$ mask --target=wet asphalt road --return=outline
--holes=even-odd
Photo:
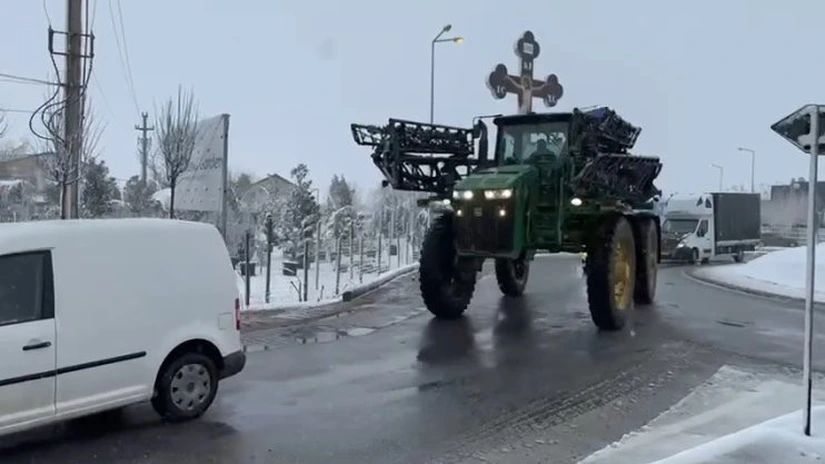
[[[487,268],[465,319],[451,322],[436,321],[424,310],[413,275],[400,279],[358,301],[361,309],[334,317],[257,332],[254,337],[275,349],[250,354],[245,372],[222,383],[215,405],[201,420],[179,425],[163,425],[145,405],[0,440],[0,463],[213,463],[574,462],[642,425],[664,411],[726,363],[767,370],[793,370],[801,363],[802,305],[741,294],[695,282],[684,275],[681,267],[661,269],[656,307],[636,309],[632,326],[619,333],[599,333],[590,322],[578,259],[558,256],[535,260],[527,292],[522,299],[503,298]],[[816,337],[817,352],[825,346],[823,336]],[[825,371],[825,363],[816,362],[816,369]]]

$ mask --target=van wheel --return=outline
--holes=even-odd
[[[202,415],[211,405],[217,393],[218,383],[218,371],[214,362],[208,357],[201,353],[186,353],[169,363],[165,364],[158,378],[156,386],[156,394],[151,401],[153,407],[160,416],[169,421],[176,422],[193,419]]]

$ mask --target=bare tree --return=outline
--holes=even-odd
[[[92,108],[91,99],[87,97],[84,102],[84,110],[80,154],[80,160],[76,160],[74,155],[69,152],[68,145],[61,136],[54,136],[44,140],[38,146],[39,151],[52,154],[38,157],[38,161],[44,169],[49,180],[59,185],[62,191],[64,186],[77,180],[82,179],[84,167],[99,155],[99,142],[106,124],[100,125]],[[63,134],[63,114],[62,109],[58,108],[47,114],[42,119],[48,134]],[[75,170],[79,164],[80,170]]]
[[[5,112],[0,112],[0,139],[1,139],[7,134],[8,130],[8,125]]]
[[[188,170],[195,146],[198,129],[198,117],[193,92],[185,93],[179,86],[177,98],[169,98],[161,109],[155,125],[158,142],[158,150],[160,170],[170,188],[170,204],[169,209],[170,219],[175,217],[175,192],[180,176]]]

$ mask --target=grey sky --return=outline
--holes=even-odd
[[[466,39],[463,44],[441,43],[437,49],[436,122],[468,126],[473,115],[516,111],[516,99],[494,100],[485,86],[485,77],[499,61],[517,70],[512,44],[525,29],[533,30],[543,49],[534,66],[537,78],[557,73],[566,92],[557,109],[599,104],[611,106],[643,130],[635,152],[662,156],[665,166],[658,185],[670,192],[716,189],[717,173],[709,163],[725,166],[725,183],[750,186],[749,155],[735,151],[741,145],[757,150],[756,183],[786,182],[792,177],[807,176],[807,158],[770,131],[768,125],[807,102],[825,102],[821,63],[807,64],[818,53],[806,44],[820,37],[825,1],[795,0],[782,4],[765,0],[699,0],[688,3],[658,0],[495,1],[469,0],[399,2],[394,0],[301,1],[297,0],[121,0],[130,62],[140,108],[150,111],[182,83],[197,92],[202,116],[230,113],[230,164],[233,169],[286,174],[299,161],[307,162],[314,179],[326,188],[330,175],[340,172],[363,188],[375,186],[380,179],[366,152],[352,142],[348,127],[351,122],[380,123],[390,116],[427,121],[429,108],[429,42],[445,22]],[[135,124],[139,121],[119,61],[108,0],[91,0],[95,6],[96,59],[92,91],[97,113],[107,121],[102,154],[118,178],[138,173]],[[40,0],[3,0],[0,21],[0,72],[44,79],[50,67],[46,46],[46,17]],[[33,109],[41,102],[43,88],[0,81],[0,108]],[[45,1],[56,29],[65,29],[65,0]],[[13,137],[28,137],[27,115],[10,115]]]

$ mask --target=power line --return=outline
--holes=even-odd
[[[140,114],[140,108],[131,76],[130,66],[128,65],[128,52],[124,52],[125,44],[125,32],[118,30],[114,9],[112,4],[112,0],[108,0],[110,18],[114,34],[116,45],[118,49],[118,56],[121,68],[129,91],[138,114]],[[122,32],[124,44],[122,46],[120,38]],[[120,23],[122,24],[122,13],[120,16],[121,20]],[[118,5],[118,11],[122,11]],[[123,58],[125,54],[127,58]]]
[[[56,85],[60,85],[57,83],[51,82],[44,80],[27,77],[21,76],[5,73],[0,73],[0,77],[16,81],[20,83],[37,84],[53,86]]]
[[[18,113],[31,114],[35,112],[34,110],[26,110],[20,109],[4,108],[0,107],[0,113]]]

